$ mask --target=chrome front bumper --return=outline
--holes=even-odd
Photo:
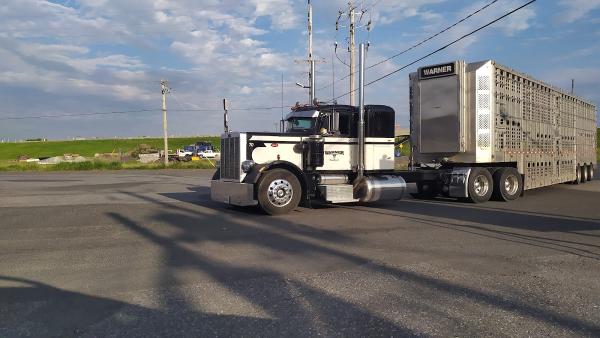
[[[257,202],[254,198],[253,184],[251,184],[236,182],[232,182],[213,180],[211,183],[211,199],[214,201],[240,206],[246,206],[257,205]]]

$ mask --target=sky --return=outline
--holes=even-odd
[[[222,99],[227,98],[230,104],[230,125],[234,131],[272,131],[283,114],[297,102],[308,102],[308,90],[295,86],[296,82],[307,84],[307,3],[300,0],[75,0],[2,0],[0,7],[0,140],[32,138],[67,139],[74,137],[162,136],[162,123],[160,79],[168,80],[171,91],[167,96],[169,135],[218,135],[223,129]],[[526,8],[447,49],[368,87],[365,95],[367,104],[384,104],[395,108],[398,124],[408,126],[408,74],[421,66],[457,60],[470,62],[491,59],[558,87],[569,89],[574,77],[576,93],[600,106],[600,0],[539,0]],[[356,42],[369,42],[367,66],[383,60],[436,33],[491,1],[414,0],[354,0],[355,6],[364,11]],[[314,0],[314,53],[317,60],[316,97],[327,102],[349,90],[348,79],[332,82],[348,74],[347,21],[342,16],[337,32],[335,25],[339,10],[347,10],[348,0]],[[419,47],[367,71],[366,82],[401,67],[526,2],[522,0],[499,0],[485,10]],[[25,119],[12,119],[31,116],[106,113],[116,111],[130,113]],[[348,96],[337,99],[339,103],[348,103]],[[338,45],[336,58],[333,51],[335,41]],[[365,29],[369,20],[371,29]]]

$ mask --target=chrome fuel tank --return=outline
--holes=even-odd
[[[394,175],[378,175],[376,176],[365,176],[355,187],[354,192],[355,198],[359,199],[362,202],[372,202],[384,200],[398,200],[402,198],[406,190],[406,182],[402,177]]]

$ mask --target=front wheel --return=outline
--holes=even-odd
[[[301,199],[302,191],[300,183],[297,177],[289,171],[284,169],[273,169],[264,173],[259,180],[258,184],[257,199],[262,210],[268,214],[273,215],[278,215],[287,213],[295,209],[298,205]]]
[[[469,176],[468,184],[468,188],[469,200],[474,203],[482,203],[487,202],[491,198],[493,191],[493,179],[491,173],[487,169],[483,168],[473,168]]]

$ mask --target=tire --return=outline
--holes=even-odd
[[[469,174],[468,187],[469,200],[473,203],[482,203],[486,202],[491,198],[493,191],[493,179],[491,173],[485,168],[472,168],[470,175]]]
[[[212,180],[219,180],[220,178],[220,168],[217,168],[217,169],[213,175],[212,178]]]
[[[581,168],[580,166],[576,166],[576,176],[574,181],[571,182],[576,185],[580,183],[581,177]]]
[[[594,179],[595,171],[594,173],[594,168],[593,164],[589,164],[591,165],[588,165],[588,178],[587,176],[588,181],[592,181]]]
[[[585,165],[584,165],[580,167],[580,174],[581,172],[580,179],[580,183],[586,183],[588,180],[588,173],[587,169]]]
[[[300,183],[297,177],[289,171],[284,169],[274,169],[266,172],[261,176],[258,182],[257,197],[260,208],[266,213],[270,215],[279,215],[288,213],[297,207],[301,199],[302,191]]]
[[[504,201],[512,201],[518,199],[522,193],[523,189],[523,182],[522,177],[518,171],[514,168],[501,168],[494,173],[493,178],[494,183],[493,196],[495,200]]]
[[[419,199],[433,199],[439,195],[440,191],[440,190],[436,183],[432,182],[429,183],[417,182],[417,185],[418,193],[413,196]]]

